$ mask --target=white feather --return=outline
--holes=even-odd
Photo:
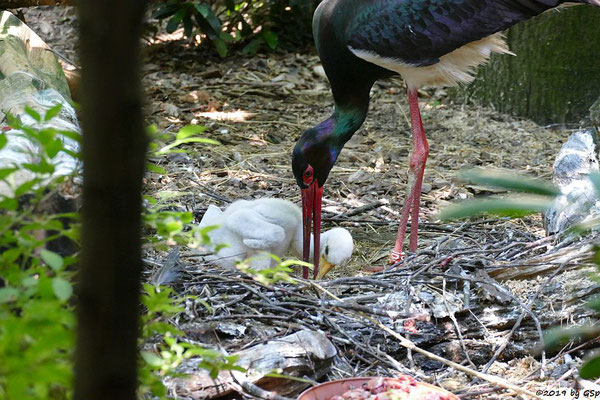
[[[424,86],[453,86],[459,83],[471,82],[474,78],[475,67],[487,60],[492,52],[512,54],[505,43],[500,34],[494,34],[483,39],[469,43],[441,57],[438,63],[428,66],[421,67],[405,63],[398,59],[381,56],[372,51],[349,48],[356,56],[364,60],[400,74],[410,88],[418,88]]]

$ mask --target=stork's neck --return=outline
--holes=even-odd
[[[331,117],[314,127],[303,132],[293,151],[292,165],[298,184],[303,187],[302,175],[309,164],[314,169],[314,179],[322,188],[344,145],[362,124],[366,116],[368,105],[368,96],[363,107],[346,106],[342,107],[337,101],[334,112]]]
[[[334,112],[331,117],[322,122],[315,127],[316,132],[315,137],[316,141],[321,142],[326,142],[333,152],[335,152],[335,159],[345,144],[360,127],[366,118],[368,105],[364,107],[350,106],[342,106],[336,105]]]

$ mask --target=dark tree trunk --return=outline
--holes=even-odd
[[[82,218],[83,222],[81,267],[79,285],[78,332],[75,375],[75,400],[136,399],[136,373],[139,297],[141,266],[140,250],[141,202],[141,189],[147,141],[143,124],[140,79],[140,37],[145,1],[99,0],[79,0],[80,54],[82,69],[82,91],[81,102],[83,137],[84,184]]]
[[[588,114],[590,105],[597,99],[600,89],[600,9],[590,6],[576,6],[546,13],[509,29],[506,36],[510,49],[518,56],[495,55],[489,64],[481,68],[475,82],[467,88],[467,93],[485,105],[491,105],[499,111],[530,118],[539,123],[555,123],[576,122]]]

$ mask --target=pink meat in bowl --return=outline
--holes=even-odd
[[[327,382],[311,388],[302,393],[297,400],[459,400],[458,397],[449,392],[435,386],[422,382],[417,381],[413,378],[407,375],[401,375],[396,378],[373,377],[371,378],[351,378]]]

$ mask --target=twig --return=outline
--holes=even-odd
[[[275,393],[265,390],[254,384],[246,380],[241,383],[241,387],[249,394],[257,397],[262,399],[271,400],[293,400],[293,399],[279,395]]]
[[[359,313],[359,315],[368,320],[398,340],[400,345],[408,350],[411,350],[419,353],[433,360],[437,361],[457,370],[505,388],[513,391],[517,393],[523,394],[535,399],[543,399],[532,392],[515,385],[499,377],[483,373],[461,365],[446,359],[416,346],[413,342],[394,331],[375,319],[363,313]],[[326,291],[327,295],[331,293]]]
[[[475,364],[472,361],[465,346],[464,341],[460,327],[454,313],[450,308],[447,302],[446,297],[446,281],[444,278],[442,289],[442,298],[444,302],[444,305],[448,314],[450,318],[453,323],[458,339],[466,359],[472,368],[476,368]]]
[[[386,202],[382,200],[377,200],[379,201],[374,202],[358,207],[352,209],[344,213],[341,213],[331,218],[334,220],[337,218],[341,219],[350,217],[361,214],[386,204]]]
[[[537,297],[541,292],[555,276],[563,270],[563,268],[571,262],[571,260],[567,260],[561,264],[559,268],[540,285],[538,289],[529,300],[523,312],[522,312],[510,331],[502,344],[498,347],[493,356],[488,362],[483,369],[483,372],[487,372],[487,371],[507,346],[513,334],[517,330],[526,314],[529,313],[525,310],[530,310],[531,306]],[[542,351],[542,366],[541,373],[543,378],[543,366],[545,363],[545,351]]]
[[[419,353],[433,360],[437,361],[457,370],[499,386],[513,391],[517,393],[529,396],[535,399],[542,399],[541,397],[532,392],[515,385],[501,378],[474,370],[443,358],[418,347],[411,341],[403,337],[378,321],[367,316],[363,316],[391,335],[399,341],[401,346]]]

